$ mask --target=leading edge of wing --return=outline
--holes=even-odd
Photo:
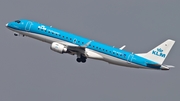
[[[70,44],[66,42],[58,42],[61,44],[65,45],[67,48],[68,49],[72,51],[83,53],[81,52],[86,50],[84,49],[89,46],[93,40],[92,40],[88,42],[83,45],[77,46],[79,45]]]

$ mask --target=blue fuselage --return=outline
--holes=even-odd
[[[41,41],[44,41],[48,43],[52,44],[53,41],[50,41],[45,38],[52,38],[61,41],[76,45],[77,46],[82,46],[87,43],[91,41],[92,41],[86,48],[95,52],[99,54],[102,54],[109,57],[114,58],[108,63],[112,63],[113,59],[118,59],[122,61],[125,61],[128,65],[123,65],[132,67],[134,66],[130,66],[131,64],[136,65],[138,65],[135,67],[143,68],[156,69],[160,69],[160,66],[152,66],[154,65],[153,64],[157,64],[157,63],[144,58],[132,53],[133,52],[128,52],[108,45],[85,38],[71,33],[60,30],[40,23],[28,20],[19,20],[17,21],[8,23],[6,26],[10,29],[17,33],[34,38],[32,34],[32,36],[28,34],[27,33],[39,35],[39,37],[43,35],[45,39],[42,38]],[[155,51],[154,54],[157,54]],[[149,64],[151,64],[153,65],[147,65]],[[163,54],[160,55],[164,56]],[[37,39],[39,39],[39,38],[35,38]],[[21,22],[18,22],[19,21]]]

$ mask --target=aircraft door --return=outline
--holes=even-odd
[[[28,21],[26,24],[25,29],[26,31],[30,31],[31,27],[33,24],[31,21]]]
[[[134,54],[133,53],[129,55],[127,59],[127,62],[130,63],[131,63],[134,57]]]

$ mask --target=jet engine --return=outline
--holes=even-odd
[[[62,54],[66,52],[67,52],[67,48],[63,45],[56,42],[53,42],[51,45],[50,49],[54,51]]]

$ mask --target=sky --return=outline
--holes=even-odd
[[[180,97],[180,80],[178,79],[180,76],[179,57],[180,23],[180,1],[178,0],[10,0],[1,0],[0,7],[0,29],[1,33],[0,42],[0,65],[0,100],[3,101],[179,101]],[[105,62],[90,59],[84,64],[76,62],[76,56],[72,56],[67,54],[63,55],[50,50],[50,44],[44,43],[40,41],[26,37],[15,37],[12,31],[8,30],[5,26],[6,23],[22,18],[36,21],[44,24],[51,25],[56,28],[98,41],[112,46],[119,47],[126,45],[125,50],[137,53],[142,53],[147,52],[166,40],[171,39],[177,41],[163,64],[173,65],[176,67],[168,71],[149,70],[139,69],[135,69],[119,66],[109,64]]]

